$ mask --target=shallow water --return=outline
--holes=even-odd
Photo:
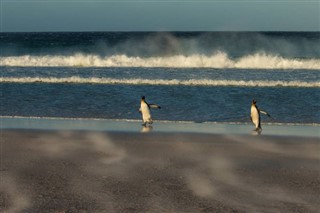
[[[254,131],[253,125],[249,123],[224,123],[208,122],[204,123],[184,122],[162,121],[156,120],[152,126],[141,126],[142,122],[138,120],[128,120],[92,119],[77,119],[55,118],[36,118],[14,117],[16,118],[8,117],[1,117],[0,119],[1,123],[0,128],[5,129],[58,130],[70,131],[71,130],[77,130],[110,132],[135,133],[140,132],[144,133],[148,132],[155,133],[200,133],[226,135],[270,135],[291,136],[320,137],[319,125],[307,125],[272,123],[264,124],[261,132]]]

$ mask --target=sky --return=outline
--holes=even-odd
[[[1,32],[39,32],[62,31],[320,31],[320,0],[207,0],[1,0],[0,4]]]

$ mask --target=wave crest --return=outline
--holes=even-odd
[[[70,83],[85,84],[83,83],[92,84],[117,84],[140,85],[160,85],[175,86],[179,85],[188,86],[229,86],[252,87],[313,87],[320,88],[320,82],[314,82],[292,81],[274,81],[252,80],[248,81],[240,80],[219,80],[197,79],[183,80],[173,79],[169,80],[159,79],[138,79],[140,78],[132,79],[127,79],[105,78],[98,78],[94,77],[90,78],[83,78],[76,76],[63,78],[47,77],[26,77],[22,78],[4,77],[0,78],[0,82],[5,83],[63,83]]]
[[[284,58],[280,56],[270,55],[263,53],[257,53],[252,55],[248,55],[240,58],[234,59],[229,58],[227,54],[223,52],[218,52],[210,56],[199,54],[188,56],[180,55],[161,57],[130,57],[126,55],[115,55],[103,57],[96,55],[77,54],[69,56],[55,56],[51,55],[41,56],[35,56],[27,55],[23,56],[5,57],[1,57],[1,66],[15,66],[28,67],[32,66],[37,67],[78,67],[76,66],[85,67],[163,67],[186,68],[224,68],[247,69],[320,69],[320,59],[300,59]]]

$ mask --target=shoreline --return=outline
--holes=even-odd
[[[155,120],[153,125],[145,127],[141,125],[141,121],[139,120],[100,119],[84,118],[56,118],[52,117],[48,118],[39,117],[0,117],[0,129],[4,130],[7,129],[46,130],[74,130],[95,131],[118,132],[126,132],[130,133],[135,132],[182,133],[204,133],[211,134],[242,135],[254,135],[258,134],[251,123],[225,122],[207,122],[199,123],[188,121],[159,121]],[[262,123],[262,135],[281,136],[292,136],[315,137],[320,137],[320,124],[290,124],[268,123],[266,124]]]

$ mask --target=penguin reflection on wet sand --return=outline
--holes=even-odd
[[[259,109],[256,104],[256,100],[253,100],[251,106],[251,120],[255,126],[255,131],[260,132],[262,131],[261,124],[261,120],[260,113],[265,114],[270,117],[271,117],[268,113],[264,111]]]
[[[153,122],[151,115],[150,109],[153,108],[161,109],[162,108],[158,105],[154,104],[148,104],[145,99],[145,96],[142,96],[141,101],[141,103],[139,111],[142,115],[143,124],[141,125],[146,126],[148,124],[152,124]]]

